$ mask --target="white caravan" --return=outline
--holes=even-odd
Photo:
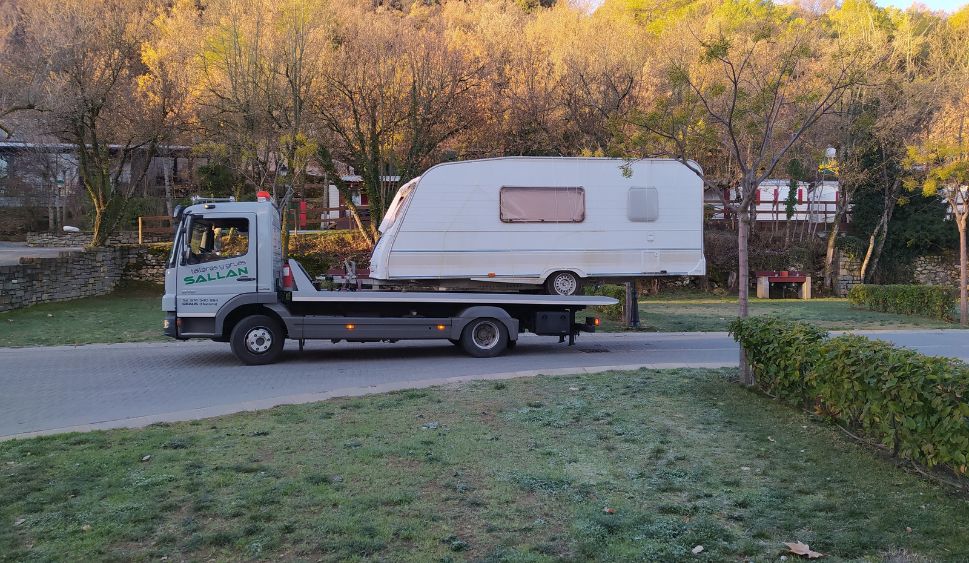
[[[628,161],[622,159],[510,157],[439,164],[400,188],[379,228],[382,235],[372,254],[370,276],[375,280],[436,282],[443,286],[485,282],[535,286],[544,284],[547,293],[568,295],[577,294],[584,280],[627,279],[647,276],[704,275],[703,232],[703,187],[701,179],[685,165],[669,158]]]

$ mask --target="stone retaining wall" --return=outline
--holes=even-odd
[[[88,232],[32,232],[27,234],[26,242],[28,247],[85,247],[91,242],[92,234]],[[138,233],[134,231],[122,231],[111,235],[108,239],[106,246],[133,245],[138,244]],[[143,240],[145,244],[170,241],[171,236],[160,234],[143,234]]]
[[[69,300],[108,294],[123,280],[147,281],[161,284],[164,280],[164,267],[166,256],[164,248],[141,246],[126,247],[109,247],[62,253],[56,258],[21,258],[20,265],[0,266],[0,311],[20,308],[40,303]]]
[[[957,288],[959,284],[960,273],[958,256],[940,255],[942,256],[923,256],[916,259],[913,264],[914,278],[917,284],[949,286]]]
[[[836,292],[838,297],[846,297],[852,286],[863,283],[860,274],[861,264],[858,260],[843,253],[839,252],[838,261],[838,267],[836,279]]]

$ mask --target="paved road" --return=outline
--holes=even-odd
[[[426,342],[387,344],[337,344],[310,342],[301,354],[291,342],[281,364],[251,368],[239,364],[225,344],[206,342],[98,345],[75,347],[0,349],[0,438],[72,430],[146,425],[153,422],[191,419],[283,404],[480,378],[601,371],[607,367],[733,366],[737,361],[737,347],[725,333],[630,333],[583,335],[575,347],[557,344],[554,339],[525,336],[515,352],[497,358],[477,359],[465,356],[448,343]],[[958,331],[909,331],[868,333],[931,354],[955,356],[969,361],[969,333]]]
[[[57,257],[60,252],[73,252],[82,250],[81,248],[55,247],[31,248],[26,246],[26,244],[21,242],[4,242],[0,241],[0,266],[19,264],[20,257]]]

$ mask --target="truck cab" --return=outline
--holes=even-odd
[[[217,320],[220,312],[228,306],[275,302],[280,288],[282,264],[279,214],[267,196],[256,202],[235,202],[231,200],[202,200],[180,211],[180,223],[176,231],[173,246],[166,265],[164,294],[162,303],[167,319],[166,334],[182,339],[197,337],[222,339]]]

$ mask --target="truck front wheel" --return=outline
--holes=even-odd
[[[262,315],[253,315],[240,320],[232,329],[230,339],[230,345],[233,352],[243,363],[250,365],[264,365],[276,361],[282,351],[285,339],[282,328],[276,320],[268,316]]]
[[[469,354],[475,357],[492,357],[500,355],[508,346],[508,332],[503,322],[493,318],[479,318],[469,323],[463,330],[460,342],[463,349]]]

